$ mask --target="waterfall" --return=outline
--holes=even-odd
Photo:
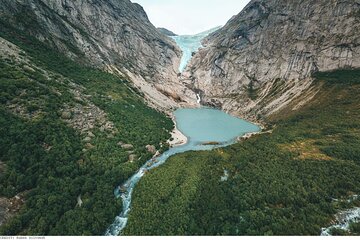
[[[197,93],[196,96],[197,100],[197,104],[198,102],[200,105],[201,99],[200,94]]]

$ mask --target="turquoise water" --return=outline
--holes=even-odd
[[[221,27],[217,27],[195,35],[190,35],[174,36],[172,37],[175,41],[182,51],[183,54],[181,60],[179,68],[179,71],[182,72],[186,67],[188,63],[191,59],[192,57],[192,53],[198,51],[198,49],[202,47],[201,41],[207,36],[211,33],[219,29]]]
[[[159,156],[146,162],[136,173],[123,184],[121,185],[122,193],[117,187],[114,192],[116,197],[122,198],[123,203],[123,207],[122,211],[105,233],[105,235],[112,236],[118,236],[125,227],[126,226],[131,205],[132,194],[135,187],[145,173],[157,167],[166,162],[169,157],[176,154],[192,150],[208,150],[229,145],[235,142],[237,137],[252,132],[259,132],[261,129],[256,125],[241,119],[233,117],[221,111],[207,108],[202,108],[198,109],[179,109],[174,112],[176,120],[177,127],[184,135],[188,137],[188,142],[184,145],[173,147]],[[202,145],[207,142],[218,142],[218,145]]]
[[[260,130],[258,126],[241,119],[237,118],[218,110],[205,108],[200,109],[180,109],[175,111],[175,115],[178,129],[185,135],[189,138],[190,142],[194,144],[200,144],[203,142],[207,142],[211,141],[225,143],[234,140],[236,137],[244,135],[246,133],[252,132],[256,132]]]

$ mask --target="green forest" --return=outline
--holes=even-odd
[[[21,48],[19,56],[0,56],[0,197],[12,198],[21,195],[25,201],[19,212],[4,225],[0,226],[0,235],[103,235],[122,207],[121,200],[114,197],[114,188],[125,181],[153,155],[146,150],[146,145],[154,145],[160,152],[168,149],[166,141],[170,136],[169,132],[173,127],[173,122],[163,114],[147,106],[141,93],[131,85],[125,75],[121,77],[90,67],[88,63],[71,60],[48,45],[11,27],[7,23],[0,21],[0,36]],[[171,157],[164,165],[147,173],[135,189],[128,223],[124,235],[319,235],[322,227],[327,227],[337,212],[360,205],[360,199],[347,200],[360,193],[360,70],[342,70],[337,72],[315,74],[314,87],[322,88],[311,102],[297,112],[285,111],[267,120],[272,133],[259,135],[233,145],[212,151],[188,152]],[[101,130],[100,126],[95,126],[90,140],[84,141],[85,135],[72,127],[63,119],[64,107],[88,106],[89,102],[105,112],[107,120],[112,122],[116,131]],[[351,224],[350,232],[334,230],[333,235],[360,235],[360,224]],[[87,100],[79,99],[73,92],[80,90]],[[120,147],[119,142],[132,144],[131,150]],[[26,27],[34,29],[35,23],[29,18]],[[230,175],[226,181],[221,180],[225,169]],[[68,45],[72,51],[81,54],[77,47]],[[129,161],[129,151],[136,157],[134,161]],[[257,94],[251,85],[250,95]],[[80,197],[83,204],[77,205]],[[19,57],[27,61],[19,61]]]
[[[334,72],[316,74],[314,85],[321,87],[315,98],[300,110],[289,114],[288,108],[281,114],[268,120],[274,133],[259,135],[225,148],[200,152],[189,152],[171,157],[164,165],[146,174],[135,189],[128,224],[124,231],[124,235],[319,235],[322,227],[328,227],[338,211],[360,205],[360,200],[357,196],[352,202],[347,200],[360,192],[360,70],[344,70]],[[360,224],[352,224],[350,231],[332,230],[334,235],[359,235]],[[229,172],[228,181],[220,181],[225,169]]]
[[[0,227],[0,235],[103,235],[121,209],[121,200],[115,198],[113,192],[115,188],[130,176],[146,161],[153,155],[144,148],[148,144],[153,145],[162,152],[169,147],[165,142],[170,136],[169,132],[173,127],[173,122],[162,113],[148,107],[140,93],[123,77],[116,76],[71,60],[46,45],[0,21],[0,36],[21,48],[20,57],[28,59],[28,63],[17,60],[16,56],[0,56],[0,161],[6,165],[0,173],[0,197],[11,198],[18,194],[24,195],[25,203],[21,208],[19,213],[6,224]],[[85,143],[80,132],[69,126],[61,117],[61,109],[65,106],[85,105],[84,101],[77,99],[70,90],[74,84],[86,94],[91,102],[105,112],[108,120],[112,122],[117,131],[111,134],[96,127],[91,131],[94,136],[89,143]],[[133,145],[132,151],[137,157],[134,162],[129,162],[129,153],[118,145],[119,141]],[[22,114],[16,114],[10,110],[12,105]],[[77,205],[79,195],[83,203],[81,207]]]

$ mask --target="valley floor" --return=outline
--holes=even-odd
[[[360,70],[317,74],[314,84],[322,87],[314,99],[296,113],[288,109],[267,120],[275,127],[273,133],[258,135],[240,143],[221,149],[206,152],[188,152],[171,157],[164,165],[147,174],[140,182],[134,192],[132,209],[130,213],[128,224],[124,231],[124,235],[320,235],[322,228],[335,224],[338,212],[360,206],[360,134]],[[359,235],[360,223],[351,223],[348,230],[333,229],[329,232],[334,235]],[[227,179],[223,177],[225,171],[228,175]]]

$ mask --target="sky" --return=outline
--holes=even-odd
[[[180,35],[196,34],[211,29],[211,28],[223,25],[234,15],[238,14],[246,5],[251,0],[131,0],[132,2],[136,2],[143,6],[151,22],[157,27],[164,27]]]

